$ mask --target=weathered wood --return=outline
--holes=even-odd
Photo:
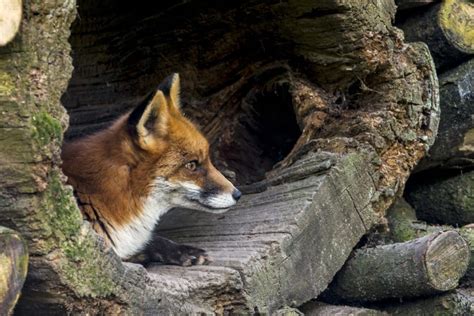
[[[398,10],[403,10],[415,8],[427,5],[437,1],[438,0],[395,0],[396,5]]]
[[[10,229],[0,226],[0,315],[10,315],[19,297],[26,277],[28,266],[28,254],[26,242],[21,237],[18,233]]]
[[[247,1],[233,2],[193,1],[140,4],[131,10],[128,2],[82,0],[70,40],[76,70],[62,99],[71,116],[70,136],[92,131],[132,107],[170,71],[179,71],[183,80],[184,108],[191,118],[200,123],[212,144],[212,152],[239,184],[248,184],[241,206],[220,217],[181,210],[173,211],[160,228],[176,240],[203,245],[215,259],[214,266],[186,269],[171,267],[149,268],[124,263],[100,242],[88,224],[84,223],[60,172],[59,148],[67,120],[59,101],[71,74],[69,28],[76,9],[74,1],[32,0],[24,3],[24,12],[32,12],[22,22],[22,34],[1,49],[0,124],[0,222],[15,228],[28,240],[32,267],[18,306],[19,313],[33,313],[39,310],[67,313],[112,314],[226,313],[270,312],[308,300],[324,289],[362,236],[403,187],[409,173],[434,140],[439,116],[436,73],[426,45],[404,43],[400,32],[390,25],[396,9],[392,0],[372,1],[363,4],[359,1]]]
[[[388,315],[387,313],[372,309],[340,305],[332,305],[316,301],[312,301],[304,305],[299,309],[307,316],[345,316],[349,315],[354,316],[381,316]]]
[[[414,301],[410,301],[383,307],[390,315],[408,316],[431,315],[473,315],[474,311],[474,289],[470,288],[465,288],[461,289],[457,289],[452,292],[421,299]]]
[[[330,288],[331,295],[346,301],[376,301],[389,298],[414,297],[433,294],[454,289],[458,285],[458,281],[465,274],[470,258],[470,250],[465,240],[456,231],[449,231],[436,233],[407,242],[356,250],[353,257],[346,263],[343,269],[339,272]]]
[[[443,168],[469,168],[474,166],[474,121],[472,117],[474,114],[474,108],[472,105],[474,102],[474,58],[451,70],[445,73],[440,76],[440,106],[442,114],[437,138],[429,152],[429,155],[423,159],[417,167],[417,171],[440,167]]]
[[[409,203],[415,208],[418,218],[430,223],[447,224],[458,226],[469,224],[474,222],[474,171],[468,172],[456,172],[457,175],[436,179],[431,178],[433,177],[413,182],[407,187],[406,198]]]
[[[22,0],[3,0],[1,4],[0,13],[0,46],[3,46],[10,42],[15,36],[19,28],[22,16]]]
[[[441,72],[468,59],[474,52],[474,35],[472,21],[472,17],[474,10],[474,4],[468,0],[446,0],[427,8],[427,10],[419,10],[417,13],[408,15],[398,26],[403,30],[407,41],[423,41],[428,45],[432,54],[437,69]]]
[[[304,314],[297,309],[295,308],[288,307],[286,306],[276,311],[273,315],[278,316],[304,316]]]
[[[158,233],[173,240],[206,249],[213,261],[213,265],[231,267],[239,272],[245,285],[244,289],[248,296],[246,304],[261,312],[275,311],[280,305],[301,304],[322,292],[342,265],[360,238],[376,219],[375,215],[369,205],[374,189],[370,174],[365,171],[364,158],[353,155],[326,164],[324,159],[317,165],[318,158],[311,153],[280,174],[268,179],[268,189],[262,193],[248,194],[243,197],[238,207],[219,217],[193,211],[177,210],[171,213],[160,223]],[[327,173],[323,169],[336,163]],[[310,175],[316,171],[320,175]],[[305,169],[311,174],[304,174]],[[340,232],[345,232],[343,239]]]

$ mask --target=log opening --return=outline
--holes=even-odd
[[[223,82],[212,82],[213,78],[200,78],[200,73],[192,74],[201,69],[182,69],[185,58],[182,53],[168,51],[174,42],[167,40],[168,32],[180,33],[183,26],[176,26],[179,30],[173,30],[174,25],[168,25],[151,36],[152,19],[160,25],[159,19],[163,19],[162,12],[173,8],[161,7],[146,7],[128,12],[120,4],[104,13],[103,7],[86,0],[79,2],[79,17],[72,26],[70,42],[75,69],[67,90],[62,97],[62,101],[70,116],[70,124],[65,139],[72,139],[93,133],[110,125],[113,120],[138,104],[165,76],[174,71],[180,72],[183,86],[183,109],[190,118],[199,125],[210,141],[216,166],[239,185],[250,184],[264,179],[266,172],[272,169],[275,164],[285,158],[301,135],[292,103],[291,84],[287,71],[282,65],[271,66],[263,71],[249,74],[236,73],[237,87],[234,96],[225,93],[233,85],[222,78]],[[183,57],[174,64],[166,58],[167,53]],[[198,56],[192,67],[202,62]],[[123,23],[134,26],[132,30],[124,27]],[[219,44],[208,47],[209,51],[216,49]],[[183,10],[192,10],[184,5]],[[99,25],[97,19],[103,21]],[[133,50],[133,56],[128,55]]]

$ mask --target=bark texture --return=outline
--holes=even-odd
[[[406,302],[390,306],[385,310],[391,315],[409,316],[428,315],[472,315],[474,312],[474,290],[471,288],[467,288],[463,289],[456,289],[455,291],[433,297],[425,298],[410,302]]]
[[[418,218],[430,223],[447,224],[458,226],[469,224],[474,222],[474,171],[470,171],[453,176],[449,175],[432,183],[428,177],[425,181],[419,181],[409,185],[406,196],[407,200],[415,209]]]
[[[313,3],[305,1],[251,1],[231,2],[191,1],[142,4],[131,8],[128,1],[78,1],[79,17],[74,24],[70,40],[75,70],[66,89],[72,71],[68,38],[76,7],[74,1],[25,1],[21,35],[0,50],[0,146],[3,150],[0,156],[0,224],[19,230],[30,246],[31,270],[17,311],[28,314],[42,309],[51,313],[131,314],[255,312],[270,313],[285,305],[301,304],[323,291],[361,238],[369,230],[403,187],[409,173],[433,142],[439,119],[437,79],[429,52],[424,44],[405,44],[400,31],[390,25],[396,9],[393,1],[328,1]],[[59,169],[59,147],[68,121],[59,97],[71,116],[68,137],[76,137],[104,127],[120,114],[131,108],[172,70],[182,73],[185,112],[201,125],[212,144],[214,158],[247,192],[238,207],[220,217],[181,210],[172,211],[159,228],[160,232],[177,240],[204,247],[216,259],[213,266],[187,268],[125,264],[101,243],[88,224],[83,222],[71,193]]]
[[[10,229],[0,226],[0,315],[10,315],[12,312],[14,307],[20,296],[21,290],[25,280],[28,268],[28,254],[26,242],[21,237],[18,233]]]
[[[438,134],[435,142],[426,158],[421,161],[419,166],[417,166],[417,171],[420,171],[432,168],[472,168],[474,165],[474,121],[472,118],[474,114],[474,79],[474,58],[451,70],[440,76],[440,106],[442,114]]]
[[[398,199],[387,212],[387,216],[390,235],[389,238],[392,242],[404,242],[437,232],[445,231],[454,229],[459,232],[469,245],[471,256],[468,268],[462,282],[471,285],[474,280],[474,228],[472,224],[456,229],[454,227],[446,225],[434,226],[436,225],[429,225],[424,222],[417,219],[416,216],[415,211],[407,202],[402,199]]]
[[[376,247],[356,250],[353,257],[349,260],[338,274],[330,289],[330,294],[345,301],[377,301],[388,298],[415,297],[438,293],[456,288],[459,280],[465,274],[470,258],[470,252],[469,247],[465,240],[455,231],[449,231],[436,233],[407,242]]]

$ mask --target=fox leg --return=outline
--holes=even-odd
[[[152,242],[150,242],[142,253],[134,256],[127,261],[137,262],[145,264],[153,262],[160,262],[164,264],[177,265],[183,266],[200,265],[208,264],[210,260],[205,250],[191,246],[177,243],[166,238],[154,235]]]

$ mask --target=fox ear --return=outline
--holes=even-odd
[[[166,136],[168,131],[169,112],[167,105],[167,101],[162,91],[159,90],[155,93],[148,96],[144,102],[135,108],[129,116],[128,121],[129,130],[130,130],[132,134],[136,135],[140,144],[146,147],[150,145],[158,138]]]
[[[180,107],[180,78],[178,73],[174,73],[163,80],[163,82],[159,85],[158,89],[162,91],[163,91],[164,95],[169,99],[170,106],[172,106],[179,111]]]

